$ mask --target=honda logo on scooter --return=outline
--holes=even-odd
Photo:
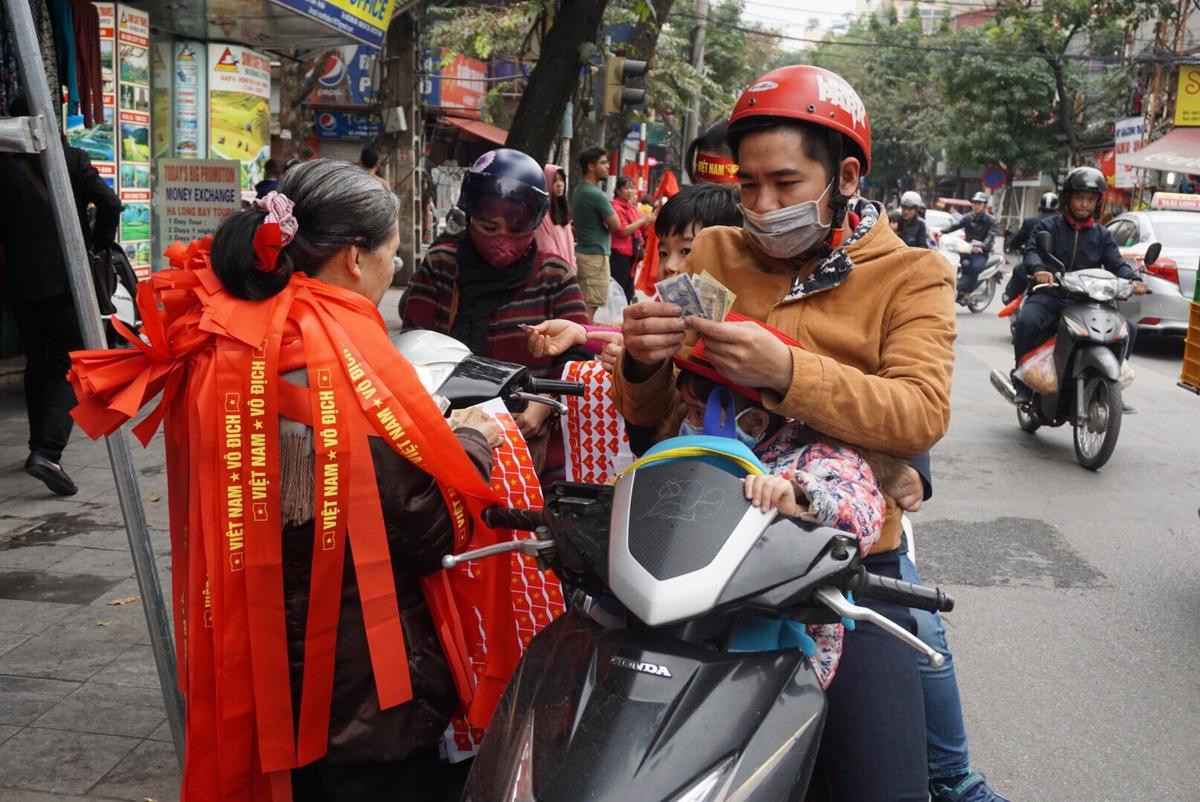
[[[614,655],[609,660],[610,665],[639,672],[667,678],[671,678],[672,675],[668,668],[664,665],[638,661],[625,657]]]

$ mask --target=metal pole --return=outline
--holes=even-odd
[[[639,199],[647,190],[646,148],[647,144],[647,124],[643,122],[639,126],[639,136],[637,158],[637,186]]]
[[[696,0],[695,9],[697,21],[694,33],[692,52],[692,63],[698,72],[703,73],[704,69],[704,54],[709,5],[707,0]],[[701,110],[701,94],[697,92],[687,119],[684,146],[685,150],[699,134]]]
[[[49,190],[54,218],[62,247],[84,344],[90,349],[106,348],[102,324],[59,132],[49,132],[55,118],[30,6],[26,0],[3,0],[17,48],[21,77],[32,114],[45,121],[48,133],[41,159]],[[116,487],[124,519],[169,724],[180,765],[184,756],[183,703],[177,689],[175,656],[170,629],[170,618],[164,600],[125,431],[123,427],[106,439]]]

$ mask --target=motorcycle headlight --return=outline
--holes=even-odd
[[[1118,277],[1104,278],[1092,275],[1081,275],[1077,273],[1066,273],[1062,279],[1063,286],[1072,291],[1084,294],[1096,301],[1108,301],[1116,298],[1120,287]]]
[[[718,802],[723,795],[736,764],[736,756],[730,756],[719,763],[713,768],[688,787],[680,794],[673,798],[671,802]]]

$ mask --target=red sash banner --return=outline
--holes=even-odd
[[[437,480],[455,524],[455,551],[476,548],[513,535],[487,528],[478,513],[503,499],[478,473],[412,368],[394,348],[378,310],[357,294],[297,274],[280,294],[264,301],[239,300],[226,292],[209,265],[209,239],[168,249],[171,266],[139,285],[137,304],[144,323],[141,338],[116,324],[133,348],[74,352],[69,376],[79,402],[72,415],[89,437],[106,436],[162,396],[133,431],[145,446],[161,424],[165,429],[179,686],[186,699],[186,748],[181,798],[186,802],[280,802],[291,799],[290,770],[322,757],[326,751],[345,550],[353,557],[377,691],[383,708],[412,700],[407,654],[368,437],[377,437]],[[422,586],[460,695],[460,719],[476,729],[486,727],[521,652],[522,641],[562,608],[561,593],[547,587],[534,593],[524,566],[524,595],[537,598],[545,615],[514,613],[514,565],[494,559],[423,577]],[[291,694],[283,593],[280,456],[280,415],[312,427],[314,544],[298,727]],[[280,376],[304,366],[309,386],[300,388]],[[538,490],[537,477],[520,465],[522,481]]]
[[[561,586],[555,576],[540,571],[535,558],[515,553],[507,559],[496,557],[470,562],[456,569],[475,579],[494,576],[490,562],[511,573],[509,586],[498,586],[500,604],[510,604],[515,613],[512,630],[516,637],[479,643],[469,654],[469,662],[474,671],[473,682],[488,683],[486,664],[489,649],[508,644],[520,656],[533,637],[564,611],[565,607]],[[505,440],[494,452],[491,485],[506,506],[523,509],[541,509],[545,501],[528,447],[515,421],[500,400],[493,400],[479,406],[501,427]],[[457,715],[452,720],[443,740],[444,752],[453,763],[474,756],[482,740],[484,729],[469,716]],[[480,620],[483,609],[472,606],[458,612],[469,620]],[[533,532],[517,531],[504,533],[509,537],[528,539],[536,537]]]

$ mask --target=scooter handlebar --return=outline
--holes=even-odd
[[[859,576],[853,589],[862,597],[891,602],[902,606],[936,612],[949,612],[954,609],[955,603],[953,598],[939,589],[919,585],[898,579],[873,574],[864,571]]]
[[[495,506],[483,509],[482,520],[489,526],[495,528],[534,531],[545,522],[542,511],[538,510],[517,509]]]
[[[583,396],[585,391],[583,382],[548,379],[529,378],[527,391],[534,394]]]

